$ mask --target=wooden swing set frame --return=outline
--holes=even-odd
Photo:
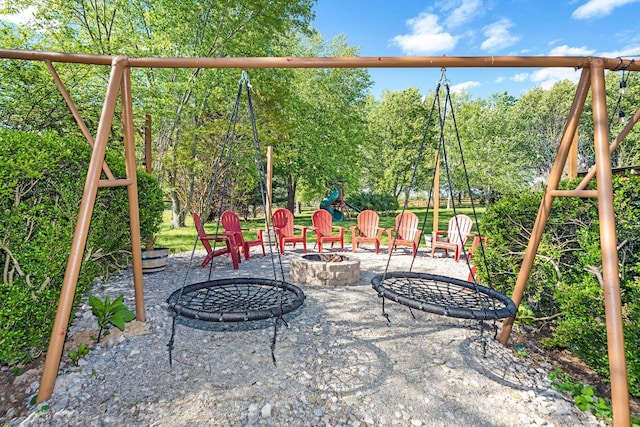
[[[93,148],[73,239],[37,399],[39,403],[49,399],[52,394],[62,353],[84,250],[98,187],[127,186],[132,246],[136,317],[140,321],[145,321],[145,315],[138,205],[131,80],[131,68],[228,68],[243,69],[266,68],[544,68],[548,67],[581,69],[581,75],[560,143],[512,296],[516,306],[520,304],[553,201],[557,197],[598,198],[600,238],[613,415],[614,425],[624,427],[631,425],[622,317],[612,182],[611,154],[640,118],[640,109],[635,112],[620,134],[610,143],[606,101],[605,70],[640,71],[640,63],[630,59],[594,57],[541,57],[486,56],[468,57],[299,57],[175,58],[131,57],[0,49],[0,59],[40,61],[45,63],[87,141]],[[95,140],[88,129],[54,68],[53,63],[70,63],[111,66],[111,71]],[[577,138],[578,124],[589,90],[591,90],[594,128],[595,164],[574,190],[559,190],[558,186],[565,165],[569,160],[569,173],[575,173],[577,162]],[[121,98],[126,178],[115,178],[105,161],[105,154],[119,94]],[[510,335],[514,318],[504,320],[499,337],[501,343],[506,344]],[[595,175],[597,190],[585,190],[587,185]]]

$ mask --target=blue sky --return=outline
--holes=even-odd
[[[405,0],[317,0],[315,26],[327,39],[341,33],[345,35],[350,45],[360,47],[360,56],[423,56],[548,55],[626,57],[640,58],[640,0],[443,0],[429,1]],[[475,97],[486,97],[493,93],[508,91],[511,95],[518,96],[536,86],[547,88],[562,79],[578,80],[579,73],[570,69],[449,69],[446,74],[454,91],[467,90]],[[372,91],[377,97],[385,89],[399,91],[413,86],[425,93],[434,88],[440,75],[439,69],[369,69],[374,83]],[[27,11],[21,15],[0,17],[13,22],[23,22],[31,15]]]
[[[640,0],[441,0],[433,1],[397,0],[318,0],[314,25],[327,39],[341,33],[345,34],[350,45],[360,47],[360,56],[474,56],[497,55],[535,56],[539,55],[629,57],[640,58]],[[449,69],[446,73],[453,90],[467,89],[475,97],[486,97],[493,93],[507,91],[512,95],[518,96],[536,86],[547,88],[562,79],[578,80],[580,73],[570,69]],[[376,86],[371,89],[377,97],[383,89],[399,91],[413,86],[425,93],[435,88],[440,75],[440,69],[369,69]]]

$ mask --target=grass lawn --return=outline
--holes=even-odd
[[[163,223],[160,231],[155,237],[155,247],[167,247],[171,249],[171,253],[189,252],[193,250],[196,239],[197,232],[190,216],[186,218],[186,228],[172,228],[171,223],[171,211],[165,210],[163,216]],[[447,230],[449,220],[453,215],[453,209],[446,209],[440,208],[438,226],[439,230]],[[295,225],[312,226],[311,217],[313,210],[309,209],[295,216]],[[351,220],[346,220],[340,223],[334,221],[334,225],[345,226],[345,246],[351,243],[351,234],[350,227],[357,224],[355,217]],[[264,217],[245,221],[241,221],[243,228],[265,228]],[[395,215],[380,216],[380,228],[393,228],[395,224]],[[313,245],[316,241],[315,233],[309,230],[307,234],[308,249],[312,251]],[[473,210],[469,207],[456,207],[456,213],[468,215],[473,219]],[[425,229],[425,233],[430,236],[432,229],[433,213],[431,209]],[[425,208],[411,208],[410,210],[416,214],[422,222],[425,215]],[[217,222],[205,223],[205,230],[209,233],[215,233]],[[481,222],[484,209],[476,207],[476,212]],[[387,234],[383,233],[381,244],[387,246]],[[255,238],[255,233],[246,232],[249,239]],[[197,248],[201,250],[202,246],[198,241]],[[425,245],[423,238],[421,247]]]

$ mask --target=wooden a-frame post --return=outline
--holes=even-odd
[[[133,124],[130,72],[125,57],[115,57],[113,62],[105,98],[86,178],[83,194],[59,300],[37,398],[38,403],[49,399],[52,393],[62,353],[77,283],[95,203],[98,187],[126,186],[128,194],[136,306],[136,318],[141,321],[145,321],[139,217]],[[105,180],[100,180],[103,169],[109,171],[105,164],[105,154],[118,96],[120,89],[124,132],[124,144],[126,171],[126,179],[116,179],[112,175]]]
[[[610,157],[608,117],[606,107],[606,97],[605,76],[603,62],[597,58],[591,60],[591,67],[583,69],[562,139],[558,150],[518,276],[512,297],[517,307],[520,304],[550,212],[554,197],[594,197],[598,199],[598,207],[600,227],[600,243],[602,255],[602,266],[611,388],[613,416],[616,426],[628,427],[630,423],[630,413],[621,304],[615,220],[613,205],[612,171]],[[584,190],[585,185],[574,190],[558,190],[563,168],[568,158],[577,133],[579,119],[583,109],[589,88],[591,86],[594,127],[595,167],[597,190]],[[499,340],[503,344],[507,343],[515,317],[504,320]]]

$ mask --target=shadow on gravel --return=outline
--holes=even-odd
[[[532,390],[540,393],[547,390],[534,385],[533,379],[527,374],[528,367],[523,363],[518,361],[509,350],[485,334],[486,335],[468,338],[459,344],[459,350],[466,365],[499,384],[515,389],[527,391]]]

